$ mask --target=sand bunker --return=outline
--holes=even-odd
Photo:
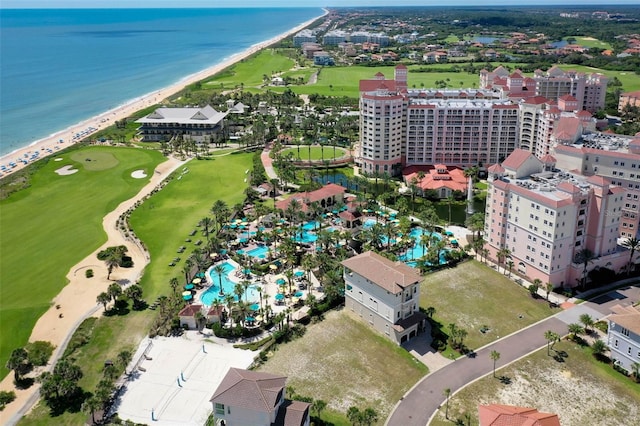
[[[67,165],[63,167],[56,170],[55,173],[62,176],[66,175],[70,175],[75,173],[78,172],[78,169],[74,169],[72,165]]]
[[[137,170],[131,173],[131,177],[136,178],[134,179],[139,179],[147,177],[147,175],[144,170]]]
[[[59,162],[57,161],[61,161],[64,159],[62,158],[55,158],[54,161]]]

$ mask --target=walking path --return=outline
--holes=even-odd
[[[630,285],[600,296],[579,305],[565,304],[568,309],[519,331],[498,340],[477,350],[474,357],[463,357],[427,375],[402,397],[387,420],[385,425],[422,426],[427,425],[445,399],[443,391],[450,388],[452,394],[493,371],[493,362],[489,355],[494,350],[500,353],[501,365],[505,366],[545,346],[547,342],[543,335],[548,329],[562,335],[567,335],[567,324],[578,323],[580,314],[589,313],[596,321],[611,313],[611,307],[618,304],[629,305],[640,299],[640,286],[637,278],[621,281],[606,287],[610,289],[626,284]],[[602,291],[602,287],[592,292]]]
[[[41,316],[34,327],[29,341],[43,340],[51,342],[56,348],[47,368],[51,369],[63,353],[73,333],[84,319],[99,313],[101,308],[96,302],[96,297],[115,281],[123,285],[134,283],[138,280],[149,261],[148,253],[134,241],[125,238],[116,225],[118,218],[138,201],[144,198],[153,190],[171,173],[186,162],[170,156],[168,160],[158,165],[148,183],[132,198],[123,202],[113,211],[105,216],[102,223],[108,239],[104,244],[71,268],[67,276],[68,283],[53,300],[51,308]],[[13,374],[8,374],[0,384],[0,390],[14,390],[17,396],[16,400],[6,406],[0,415],[0,423],[10,425],[16,424],[39,399],[39,385],[35,384],[26,390],[15,390],[13,384]],[[104,262],[97,260],[96,254],[107,247],[125,245],[134,263],[133,268],[116,268],[111,275],[112,280],[107,280],[107,269]],[[86,278],[85,269],[94,269],[94,278]]]

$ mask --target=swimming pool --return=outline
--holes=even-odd
[[[234,300],[238,300],[237,296],[235,295],[234,290],[236,283],[229,279],[229,274],[237,269],[227,261],[221,264],[224,268],[224,272],[221,277],[211,267],[207,272],[213,284],[199,297],[204,305],[211,306],[217,300],[224,304],[225,295],[230,294],[234,296]],[[256,285],[250,285],[243,296],[243,300],[247,300],[250,302],[257,302],[259,299],[259,294],[256,289]],[[220,296],[220,278],[221,278],[224,295]]]
[[[366,219],[362,226],[363,226],[364,229],[370,229],[373,225],[377,223],[377,221],[378,220],[369,218],[370,219]]]
[[[240,254],[245,254],[255,258],[263,259],[267,257],[269,249],[267,246],[259,246],[255,248],[247,251],[240,250],[236,251]]]
[[[410,266],[415,267],[417,262],[414,262],[424,256],[427,252],[429,246],[422,247],[421,240],[423,235],[432,235],[436,240],[440,241],[443,237],[438,233],[430,233],[424,229],[419,227],[411,229],[410,236],[415,243],[407,249],[406,253],[399,256],[400,260],[404,261]],[[446,263],[445,252],[449,250],[446,249],[441,251],[439,258],[440,265]]]
[[[303,230],[308,231],[313,231],[319,228],[320,227],[320,223],[316,221],[308,221],[310,222],[306,222],[302,227]]]

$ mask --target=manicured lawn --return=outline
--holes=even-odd
[[[185,261],[195,248],[194,242],[199,239],[206,243],[206,238],[200,234],[190,237],[190,232],[195,229],[199,221],[206,216],[211,216],[209,211],[217,199],[223,200],[230,208],[244,199],[244,189],[248,184],[242,181],[248,176],[244,172],[251,167],[251,153],[228,155],[211,160],[191,161],[174,173],[174,179],[161,191],[149,199],[132,214],[130,222],[138,237],[145,242],[153,260],[146,270],[141,282],[147,299],[154,299],[161,294],[166,294],[169,289],[169,280],[173,277],[177,277],[184,281],[182,269]],[[168,266],[174,257],[181,257],[180,261],[173,267]],[[179,255],[177,249],[183,245],[188,248]],[[193,242],[185,242],[188,237]],[[183,174],[185,166],[188,172]]]
[[[479,261],[467,261],[453,268],[442,270],[425,276],[421,289],[420,307],[427,308],[432,305],[436,310],[434,318],[442,324],[444,333],[448,333],[448,326],[451,322],[467,330],[468,335],[464,343],[471,349],[475,349],[536,322],[554,313],[544,299],[534,300],[525,289]],[[481,326],[487,326],[490,330],[484,334],[480,332]]]
[[[449,405],[449,420],[445,420],[444,405],[430,424],[432,426],[448,426],[452,424],[452,419],[463,418],[464,413],[471,413],[471,425],[478,425],[477,405],[491,403],[533,407],[543,412],[557,413],[563,426],[599,426],[640,424],[640,386],[615,371],[608,365],[595,360],[587,348],[582,348],[573,342],[562,341],[553,347],[559,351],[565,351],[568,356],[560,363],[548,356],[546,347],[496,372],[497,377],[506,376],[511,380],[511,384],[504,384],[490,375],[472,384],[451,397]]]
[[[0,241],[0,326],[0,366],[3,377],[8,372],[4,367],[9,355],[12,350],[25,344],[37,319],[49,308],[52,299],[67,283],[65,276],[72,266],[98,247],[107,239],[102,227],[102,218],[120,203],[136,194],[149,181],[130,177],[133,171],[140,169],[151,175],[156,165],[164,160],[161,154],[155,151],[127,148],[105,147],[88,147],[49,158],[47,163],[32,178],[31,186],[0,202],[0,227],[2,234]],[[69,176],[60,176],[54,171],[66,165],[71,165],[80,171]],[[61,157],[63,161],[52,161]]]
[[[426,367],[415,359],[404,350],[373,330],[363,321],[348,311],[330,311],[322,322],[309,326],[304,336],[283,346],[271,355],[270,359],[257,370],[287,375],[288,379],[287,386],[292,386],[297,394],[327,401],[329,411],[345,415],[348,408],[353,405],[363,409],[370,407],[376,410],[379,416],[379,424],[383,424],[393,406],[411,386],[427,373]],[[344,417],[344,424],[349,424]]]
[[[334,147],[332,146],[323,147],[317,146],[300,145],[298,152],[298,147],[285,149],[282,151],[282,155],[286,155],[291,152],[297,158],[304,161],[313,160],[334,160]],[[341,158],[347,153],[343,148],[335,147],[335,158]]]
[[[203,85],[204,87],[215,88],[220,87],[221,82],[227,88],[238,86],[242,84],[246,87],[251,86],[258,86],[263,84],[263,75],[270,77],[272,73],[285,72],[291,69],[294,65],[294,61],[283,54],[273,49],[266,49],[261,51],[257,54],[231,67],[218,75],[207,80]]]

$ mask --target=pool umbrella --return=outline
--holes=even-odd
[[[202,282],[201,278],[196,278],[192,280],[192,283],[195,284],[200,284]]]
[[[251,270],[249,269],[244,269],[243,272],[245,275],[249,275],[251,274]]]
[[[209,255],[211,259],[215,259],[218,255],[217,253],[212,253]]]
[[[186,301],[190,300],[194,297],[190,294],[186,295],[183,295],[183,299]]]
[[[183,297],[187,296],[191,296],[191,294],[192,296],[191,291],[184,291],[182,294]]]
[[[304,272],[302,271],[296,271],[294,275],[297,277],[301,277],[304,276]]]
[[[192,290],[194,287],[194,285],[192,284],[188,284],[184,286],[185,290]]]
[[[272,264],[272,265],[269,266],[269,269],[274,270],[278,269],[277,268],[277,266]]]
[[[284,300],[285,297],[284,294],[279,293],[275,295],[275,299],[279,301]]]
[[[286,281],[284,279],[280,278],[275,282],[280,286],[285,285],[286,283]]]

